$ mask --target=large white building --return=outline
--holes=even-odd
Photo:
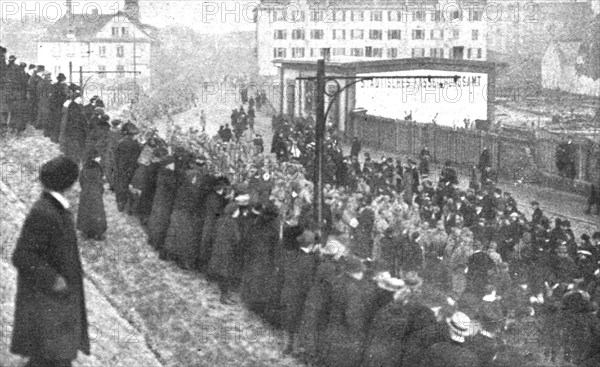
[[[44,37],[38,41],[37,61],[53,74],[53,78],[62,73],[78,85],[81,80],[89,94],[100,94],[102,90],[112,90],[115,95],[126,96],[129,90],[139,87],[146,88],[150,86],[152,69],[151,64],[153,49],[156,42],[153,33],[155,28],[143,24],[136,18],[125,12],[119,12],[112,14],[75,14],[68,12],[50,27]]]
[[[487,57],[486,41],[487,37],[484,16],[485,1],[405,0],[378,0],[356,1],[352,0],[315,3],[302,0],[297,1],[263,0],[256,15],[258,64],[260,76],[277,76],[277,69],[271,62],[275,59],[297,58],[302,59],[318,58],[327,55],[333,59],[337,57],[348,57],[385,59],[431,57],[436,58],[485,61]]]

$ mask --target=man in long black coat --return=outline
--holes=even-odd
[[[90,344],[84,294],[83,273],[72,214],[69,209],[69,204],[63,195],[75,182],[78,176],[78,165],[68,158],[61,156],[48,162],[42,167],[40,177],[44,192],[28,214],[11,260],[18,271],[16,304],[11,349],[11,353],[18,354],[30,358],[28,366],[70,366],[72,360],[76,359],[78,351],[90,355]]]
[[[129,185],[137,167],[137,161],[141,152],[141,147],[139,143],[132,138],[138,131],[137,127],[132,123],[129,122],[122,126],[122,132],[124,136],[118,144],[116,149],[115,158],[116,168],[114,185],[118,209],[121,213],[124,210],[129,198]]]
[[[64,83],[66,78],[62,73],[57,76],[57,82],[52,85],[50,100],[50,112],[49,119],[44,129],[44,135],[52,140],[54,142],[58,144],[64,103],[68,100],[68,86]]]

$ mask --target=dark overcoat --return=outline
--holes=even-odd
[[[426,350],[423,354],[419,364],[415,365],[417,367],[478,367],[482,365],[476,354],[462,344],[450,341],[451,342],[443,342],[435,344]]]
[[[282,325],[287,332],[291,333],[296,333],[300,324],[306,299],[313,283],[313,279],[317,265],[317,256],[313,253],[307,253],[299,248],[286,250],[283,254],[283,264],[282,269],[284,281],[281,290],[280,301],[282,308]]]
[[[395,367],[401,365],[404,354],[405,344],[408,337],[420,330],[435,324],[436,320],[432,311],[421,305],[412,303],[404,304],[398,301],[392,301],[377,311],[369,328],[367,343],[364,353],[362,366],[367,367]]]
[[[66,84],[58,82],[52,85],[50,98],[49,111],[49,117],[44,128],[44,135],[52,140],[53,142],[58,143],[59,139],[61,124],[63,113],[63,105],[67,99],[67,94],[68,88]]]
[[[90,128],[85,141],[85,151],[95,149],[101,157],[105,155],[108,148],[109,143],[108,138],[109,140],[110,125],[108,122],[98,119]],[[82,117],[83,115],[83,106],[82,109]],[[84,119],[85,122],[85,116]]]
[[[67,210],[49,193],[43,193],[41,198],[35,203],[25,221],[12,258],[12,262],[18,271],[16,305],[11,348],[11,353],[27,356],[38,356],[48,359],[61,359],[72,360],[76,358],[79,350],[89,355],[90,345],[84,294],[83,273],[75,230],[71,212]],[[53,289],[53,285],[59,275],[66,279],[67,289],[64,293],[56,293]]]
[[[168,169],[163,167],[159,171],[157,181],[157,187],[154,199],[152,203],[152,210],[148,222],[148,239],[151,246],[158,250],[162,250],[169,226],[172,209],[178,189],[178,180],[175,170]]]
[[[102,163],[103,169],[106,179],[112,189],[114,185],[116,168],[116,148],[121,137],[121,132],[117,129],[112,129],[108,132],[107,139],[107,148],[104,155],[102,157]]]
[[[165,241],[164,247],[164,251],[168,258],[174,260],[179,264],[187,268],[195,266],[198,256],[198,248],[200,244],[202,227],[201,224],[201,209],[202,205],[201,184],[205,174],[200,169],[190,169],[186,171],[184,180],[179,188],[171,216],[169,227]]]
[[[134,187],[139,189],[141,192],[134,208],[134,214],[138,216],[144,223],[148,218],[151,213],[157,186],[157,178],[160,167],[160,162],[151,162],[149,165],[145,166],[144,173],[138,182],[134,176]]]
[[[114,179],[114,186],[117,204],[120,206],[124,206],[127,202],[129,197],[129,185],[137,168],[138,163],[137,163],[141,150],[141,145],[130,136],[126,136],[121,139],[116,148],[115,161],[116,167]]]
[[[38,129],[45,129],[47,125],[50,118],[50,111],[51,99],[52,85],[51,81],[46,79],[41,79],[36,87],[37,107],[37,117],[35,127]]]
[[[323,345],[325,334],[325,328],[327,327],[331,305],[331,294],[333,282],[338,273],[338,269],[337,264],[330,259],[325,258],[321,260],[316,270],[312,285],[307,296],[298,330],[298,346],[306,352],[308,356],[316,357],[323,349]]]
[[[64,138],[62,142],[61,149],[64,154],[76,162],[80,162],[84,158],[84,154],[87,132],[87,123],[83,115],[83,108],[79,103],[71,102],[67,109],[67,118],[64,131]]]
[[[91,238],[100,236],[104,234],[107,228],[107,222],[103,199],[103,194],[104,190],[102,168],[98,162],[93,160],[87,162],[83,167],[79,178],[81,190],[77,218],[77,229],[81,231],[84,235]]]
[[[227,205],[222,216],[218,220],[216,226],[215,241],[209,263],[208,274],[212,277],[224,279],[235,279],[239,274],[243,264],[241,256],[239,256],[239,249],[241,238],[240,230],[237,219],[235,215],[238,210],[238,206],[235,202]]]
[[[279,301],[277,292],[275,292],[277,285],[277,279],[275,273],[275,254],[276,248],[279,244],[279,221],[277,217],[277,211],[273,206],[269,206],[255,219],[249,239],[241,285],[241,298],[250,310],[256,312],[260,315],[264,315],[272,310],[277,308],[276,305]]]
[[[326,366],[337,367],[361,367],[361,361],[367,338],[367,334],[371,319],[376,311],[378,291],[375,283],[365,278],[358,280],[348,275],[344,274],[333,282],[329,318],[323,341],[324,347],[320,355],[321,362]]]
[[[200,267],[202,268],[208,264],[210,260],[216,235],[216,225],[218,220],[223,213],[227,202],[224,196],[219,194],[211,188],[211,191],[206,196],[203,207],[201,240],[200,241],[198,258]]]

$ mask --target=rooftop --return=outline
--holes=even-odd
[[[144,33],[152,39],[151,33],[156,29],[154,27],[141,23],[138,19],[131,17],[125,12],[119,12],[115,14],[99,14],[94,16],[87,14],[79,14],[65,15],[48,28],[47,32],[42,39],[44,41],[51,41],[66,40],[69,34],[73,35],[76,40],[87,40],[94,39],[100,30],[112,19],[118,16],[126,18],[135,25]]]

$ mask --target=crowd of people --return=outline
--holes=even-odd
[[[547,218],[538,202],[532,202],[533,216],[528,218],[511,195],[496,187],[489,152],[483,151],[478,167],[474,167],[468,190],[460,188],[457,170],[447,161],[435,183],[429,178],[429,149],[424,148],[418,159],[403,163],[389,156],[378,160],[361,153],[360,141],[353,141],[350,157],[345,155],[334,131],[328,131],[325,144],[323,223],[316,220],[313,198],[314,120],[273,117],[272,159],[255,137],[244,138],[244,130],[254,131],[249,112],[241,108],[232,113],[233,134],[227,125],[213,138],[198,130],[183,131],[175,126],[164,139],[153,130],[142,130],[133,123],[110,118],[102,108],[102,101],[95,97],[83,106],[79,89],[59,81],[53,86],[51,118],[39,120],[41,100],[34,125],[59,145],[65,156],[80,166],[79,180],[81,189],[76,228],[90,240],[103,240],[107,226],[103,200],[106,186],[115,193],[118,210],[138,218],[148,235],[148,242],[159,254],[160,258],[197,271],[218,283],[223,304],[237,303],[237,293],[244,305],[272,324],[289,332],[285,351],[325,366],[514,366],[539,365],[541,357],[587,367],[600,365],[600,232],[575,236],[568,220]]]

